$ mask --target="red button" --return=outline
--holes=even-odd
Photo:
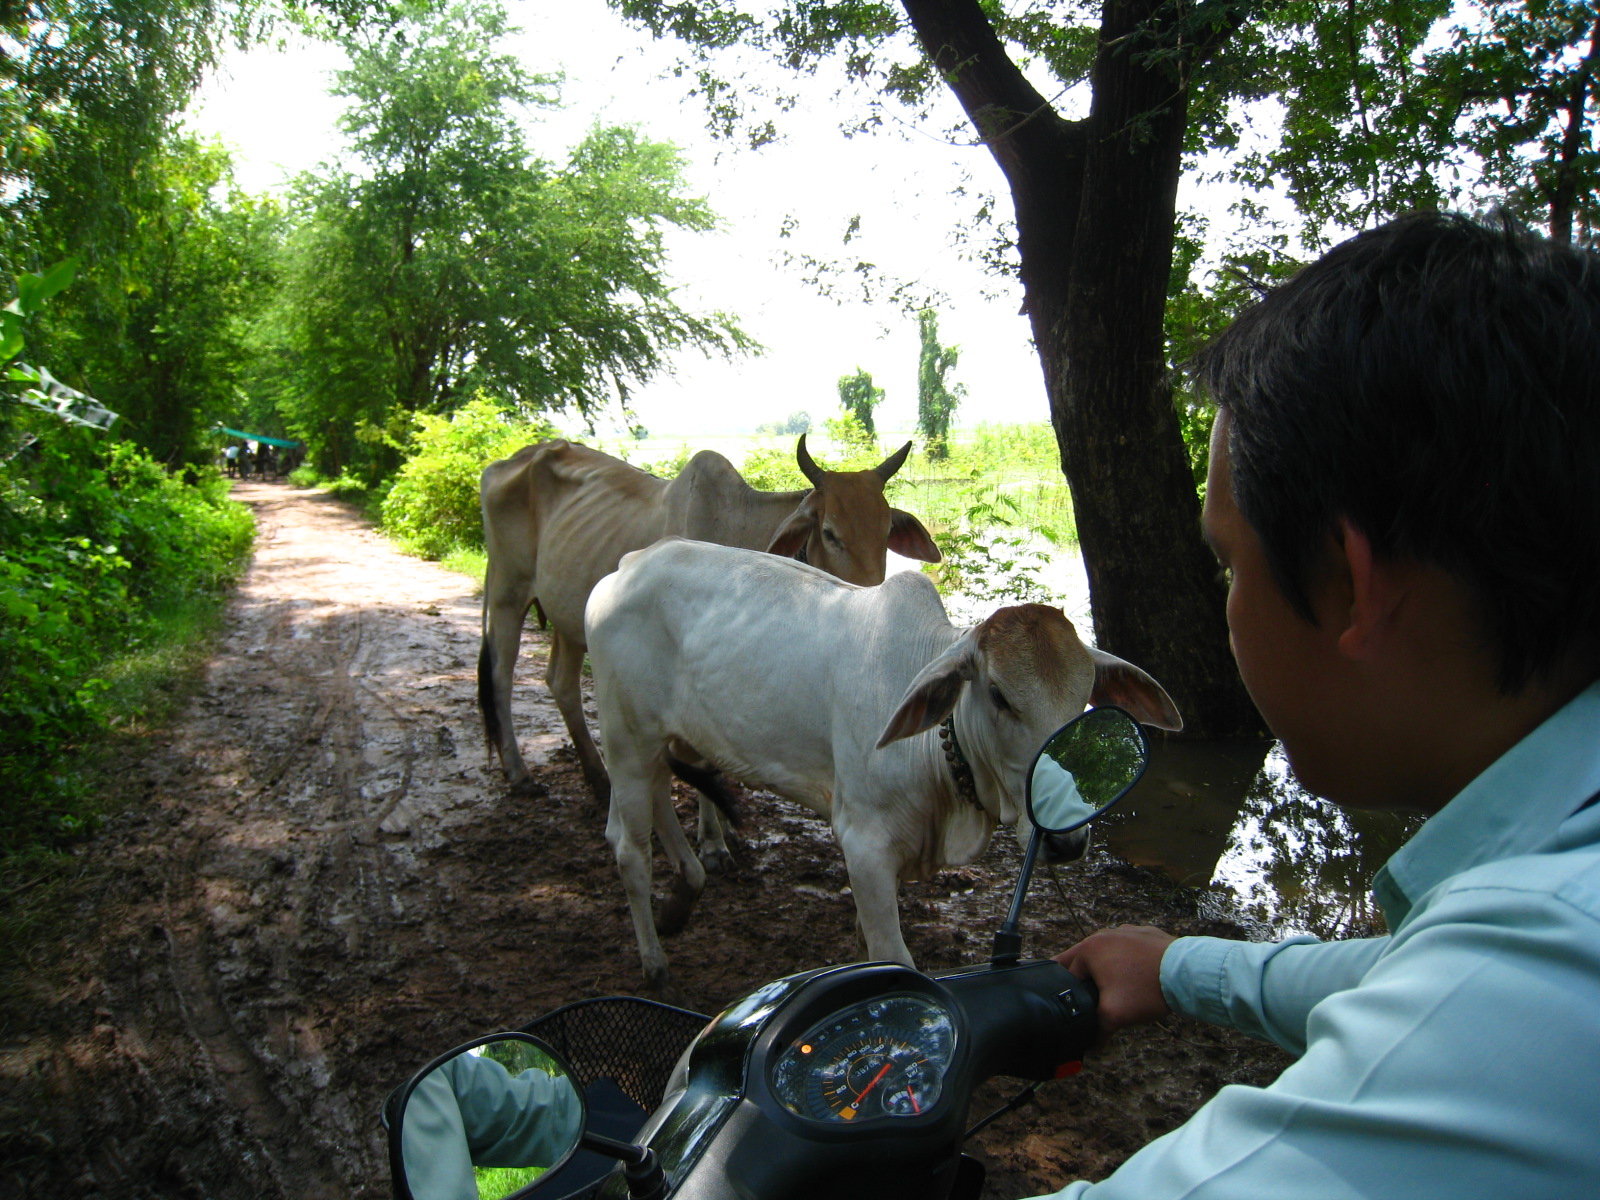
[[[1067,1078],[1075,1075],[1081,1072],[1083,1065],[1081,1061],[1073,1061],[1061,1064],[1057,1067],[1054,1077],[1058,1079]]]

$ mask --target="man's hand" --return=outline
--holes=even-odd
[[[1167,948],[1177,938],[1156,927],[1125,925],[1096,932],[1054,958],[1076,976],[1092,980],[1099,989],[1098,1019],[1103,1038],[1124,1027],[1153,1022],[1171,1013],[1159,985],[1160,962]]]

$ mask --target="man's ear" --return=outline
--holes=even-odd
[[[1380,649],[1385,638],[1392,630],[1395,616],[1406,591],[1402,580],[1391,564],[1378,560],[1374,555],[1370,538],[1346,518],[1340,518],[1339,526],[1340,565],[1347,571],[1350,591],[1348,613],[1344,615],[1337,643],[1341,654],[1352,660],[1369,659]]]

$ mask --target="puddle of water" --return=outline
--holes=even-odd
[[[1369,893],[1372,876],[1419,826],[1423,818],[1408,814],[1345,810],[1307,794],[1294,778],[1277,742],[1159,742],[1152,745],[1152,763],[1138,786],[1100,823],[1101,835],[1112,852],[1138,865],[1160,869],[1182,885],[1202,889],[1217,912],[1274,937],[1305,931],[1326,938],[1370,935],[1383,932],[1383,919]]]

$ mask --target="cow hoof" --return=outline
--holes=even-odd
[[[531,776],[526,776],[521,779],[511,783],[508,790],[510,795],[520,797],[543,797],[548,795],[548,787]]]
[[[655,924],[658,935],[665,937],[675,936],[687,926],[694,906],[699,897],[700,891],[690,886],[687,880],[680,876],[675,879],[671,895],[659,908]]]
[[[730,849],[724,848],[710,850],[702,849],[699,856],[703,868],[710,874],[731,874],[734,868],[734,859]]]
[[[596,806],[604,810],[609,810],[611,795],[611,787],[608,777],[604,775],[595,776],[586,774],[586,779],[595,802]]]
[[[645,993],[650,996],[664,1003],[683,1008],[692,1008],[684,990],[678,982],[672,978],[666,969],[662,968],[659,972],[647,971],[645,975]]]

